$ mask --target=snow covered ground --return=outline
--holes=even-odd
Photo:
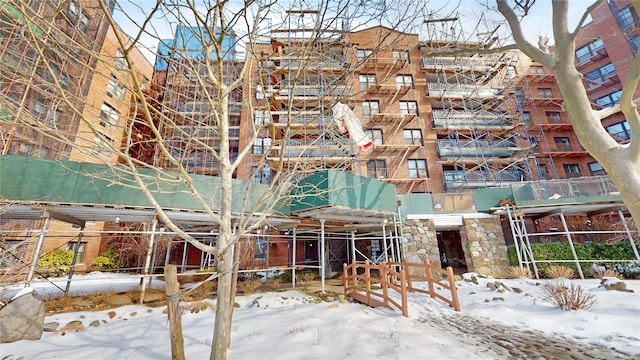
[[[441,302],[424,295],[412,294],[409,299],[409,318],[403,317],[400,312],[384,308],[372,308],[356,303],[324,302],[316,303],[312,296],[293,290],[238,297],[232,329],[232,344],[228,354],[228,359],[355,359],[374,358],[401,359],[489,359],[534,358],[574,359],[591,358],[622,359],[640,357],[640,280],[625,280],[627,287],[635,292],[608,291],[601,287],[599,280],[570,280],[594,293],[597,303],[592,310],[563,311],[554,307],[544,299],[543,287],[546,280],[478,278],[478,283],[457,281],[462,310],[459,314]],[[86,329],[44,334],[40,341],[22,341],[0,345],[0,359],[171,359],[167,316],[163,313],[164,307],[154,308],[136,305],[101,311],[68,313],[47,316],[45,322],[57,322],[63,325],[73,320],[80,320]],[[214,311],[207,309],[197,312],[185,312],[182,319],[187,359],[208,359],[212,339]],[[139,282],[139,276],[94,273],[75,278],[71,288],[74,293],[96,292],[105,289],[120,290],[135,287]],[[47,296],[59,290],[49,284],[37,282],[34,286],[37,293]],[[486,285],[498,281],[504,283],[511,290],[492,289]],[[16,293],[19,289],[10,289],[8,294]],[[152,286],[163,286],[159,281]]]

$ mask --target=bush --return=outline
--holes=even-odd
[[[238,284],[238,289],[239,289],[245,294],[250,294],[255,293],[255,292],[261,285],[261,283],[259,279],[245,279],[247,280],[239,281]]]
[[[546,276],[552,279],[564,278],[567,279],[573,279],[575,274],[573,269],[570,268],[565,266],[557,265],[552,265],[545,269],[545,272]]]
[[[57,249],[42,256],[38,262],[38,267],[44,268],[48,270],[52,276],[57,277],[62,275],[68,272],[71,266],[73,260],[74,252],[71,250],[67,250]]]
[[[612,270],[614,270],[624,277],[628,279],[640,279],[640,262],[634,261],[635,262],[614,263],[605,265],[608,267],[611,267]]]
[[[508,278],[516,279],[521,278],[525,278],[530,279],[534,277],[529,269],[530,268],[524,267],[520,268],[519,266],[512,266],[507,269],[507,274]]]
[[[584,309],[585,310],[591,309],[596,303],[594,294],[578,285],[572,283],[568,288],[562,280],[548,282],[544,287],[544,292],[547,297],[547,299],[553,306],[567,311],[572,310]]]
[[[585,260],[592,259],[596,260],[603,259],[614,260],[618,259],[625,260],[631,260],[635,258],[629,242],[625,240],[615,243],[590,243],[586,244],[574,242],[574,247],[579,260]],[[577,270],[570,247],[568,242],[553,242],[549,243],[537,243],[531,244],[533,255],[536,260],[566,260],[566,262],[556,263],[554,264],[565,266],[574,270]],[[509,261],[512,266],[518,266],[517,256],[514,245],[508,245],[508,251]],[[582,272],[586,276],[593,276],[593,270],[590,262],[581,263]],[[553,265],[549,263],[537,263],[538,270],[544,272],[549,267]],[[631,274],[627,275],[622,271],[616,268],[611,267],[627,278],[634,278]],[[640,277],[640,264],[636,272]]]
[[[604,271],[597,271],[594,273],[594,277],[598,279],[601,279],[605,277],[614,277],[618,279],[623,279],[623,276],[618,273],[617,271],[609,269],[605,269]]]
[[[92,265],[97,268],[103,270],[115,270],[118,264],[119,254],[112,249],[108,249],[93,260]]]
[[[306,289],[310,286],[311,282],[316,279],[316,273],[314,272],[306,272],[302,273],[296,274],[296,278],[298,282],[300,282],[303,288]]]
[[[282,282],[282,281],[279,277],[275,277],[265,281],[265,286],[270,290],[279,290],[281,286]]]

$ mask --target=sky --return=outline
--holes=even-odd
[[[508,279],[500,280],[478,276],[471,273],[464,276],[470,281],[475,276],[477,283],[461,280],[456,282],[462,310],[457,313],[441,301],[419,294],[409,294],[409,316],[405,318],[399,311],[385,308],[372,308],[358,303],[324,302],[316,303],[311,296],[292,289],[237,297],[228,359],[377,359],[502,359],[525,358],[567,359],[571,358],[630,359],[640,357],[640,280],[624,280],[626,287],[634,292],[606,291],[597,279],[565,280],[566,284],[580,286],[594,296],[597,302],[591,310],[564,311],[553,306],[545,299],[543,288],[550,280]],[[45,332],[40,340],[0,344],[0,359],[21,360],[64,359],[117,359],[156,360],[171,359],[168,325],[164,307],[153,308],[136,305],[130,305],[107,310],[55,314],[46,317],[45,322],[58,322],[61,327],[73,320],[80,320],[86,329],[78,331]],[[215,314],[211,308],[196,312],[185,310],[182,319],[186,359],[204,359],[209,357]],[[132,288],[138,284],[139,276],[97,273],[75,277],[70,289],[75,294]],[[50,296],[58,291],[48,283],[35,283],[33,287],[39,296]],[[184,309],[194,308],[195,304],[182,301]],[[7,294],[14,295],[20,289],[12,287]],[[487,285],[501,282],[495,290]],[[163,287],[162,282],[154,282],[153,287]],[[59,284],[64,289],[65,279],[59,279]],[[100,326],[88,326],[97,319]],[[425,282],[413,285],[426,288]],[[618,281],[609,277],[610,284]]]
[[[479,24],[478,28],[494,29],[496,25],[489,19],[494,18],[500,14],[485,12],[487,5],[494,6],[494,0],[427,0],[429,9],[439,14],[434,17],[444,17],[450,14],[457,15],[467,31],[471,31]],[[523,22],[523,28],[527,39],[535,44],[540,35],[551,37],[551,0],[537,0],[532,10]],[[140,24],[156,3],[156,0],[117,0],[121,7],[115,11],[115,17],[119,25],[130,35],[136,34],[138,26],[132,23],[132,19]],[[144,36],[141,42],[146,57],[153,63],[155,59],[155,52],[157,48],[158,38],[172,38],[176,22],[160,15],[152,22],[153,30],[159,37]],[[570,5],[569,10],[569,25],[574,27],[583,12],[594,0],[568,0]],[[234,7],[241,6],[242,2],[235,0],[231,0],[229,8],[233,11]],[[277,21],[273,13],[264,23]],[[482,14],[487,14],[483,19]]]

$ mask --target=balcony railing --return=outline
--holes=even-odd
[[[511,156],[521,149],[517,147],[515,141],[512,139],[505,139],[493,141],[479,140],[438,139],[438,152],[441,157],[466,156],[473,157],[482,157],[491,156],[504,157]]]
[[[461,127],[471,127],[494,126],[503,126],[508,125],[506,121],[506,117],[504,114],[484,112],[485,113],[481,113],[466,111],[453,111],[433,110],[432,113],[433,126],[438,127],[452,128]]]
[[[497,171],[493,172],[485,171],[472,171],[450,170],[445,170],[443,173],[443,177],[445,189],[450,190],[461,188],[479,188],[491,186],[496,186],[522,181],[523,179],[523,173],[516,171]]]
[[[441,68],[450,69],[473,69],[474,71],[483,72],[489,71],[493,67],[494,61],[488,59],[478,58],[467,58],[445,57],[423,57],[422,62],[423,69],[437,69]]]
[[[589,177],[581,177],[569,179],[557,180],[548,180],[531,182],[527,182],[516,188],[515,184],[513,187],[514,198],[517,203],[531,201],[546,201],[550,200],[563,201],[558,199],[571,199],[589,197],[603,197],[608,198],[612,196],[620,196],[619,191],[608,176],[593,176]]]
[[[344,157],[349,157],[355,155],[355,151],[349,139],[345,139],[342,141],[332,140],[318,141],[311,143],[309,143],[304,140],[289,139],[284,145],[274,147],[274,155],[281,153],[286,157],[317,158]]]
[[[452,84],[428,83],[428,96],[436,97],[467,98],[491,98],[499,95],[501,89],[492,88],[488,86],[476,85]]]

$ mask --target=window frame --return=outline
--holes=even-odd
[[[359,74],[359,85],[361,90],[366,90],[373,86],[375,86],[377,82],[375,74]]]
[[[428,174],[427,163],[425,159],[408,159],[407,162],[408,172],[409,178],[415,179],[428,178]]]
[[[375,128],[371,129],[367,129],[365,130],[365,134],[367,134],[375,146],[376,145],[383,145],[384,138],[383,134],[383,130],[379,128]]]
[[[76,259],[76,264],[84,264],[84,257],[86,250],[87,242],[85,241],[81,241],[78,245],[78,241],[72,241],[67,243],[67,250],[72,250],[75,254],[75,249],[78,248]]]
[[[409,74],[399,74],[397,75],[396,76],[396,84],[398,89],[399,89],[403,86],[404,86],[408,85],[411,90],[415,89],[414,85],[413,76]]]
[[[405,144],[406,145],[415,145],[424,146],[422,133],[421,129],[417,128],[418,129],[403,129],[403,136]]]
[[[378,100],[367,100],[362,102],[361,106],[363,118],[370,118],[373,116],[372,115],[380,113],[380,104]],[[375,105],[374,104],[376,105],[372,107],[371,105]]]
[[[107,125],[112,128],[114,128],[118,126],[120,115],[119,111],[112,106],[106,103],[103,103],[99,117],[99,124],[104,127],[107,127]]]
[[[410,100],[408,101],[399,101],[400,113],[402,115],[413,114],[417,116],[419,116],[418,106],[417,101]],[[415,112],[411,112],[411,110],[415,110]]]
[[[382,159],[371,159],[366,162],[367,173],[368,177],[372,178],[381,179],[379,178],[386,179],[388,175],[387,171],[386,160]]]

